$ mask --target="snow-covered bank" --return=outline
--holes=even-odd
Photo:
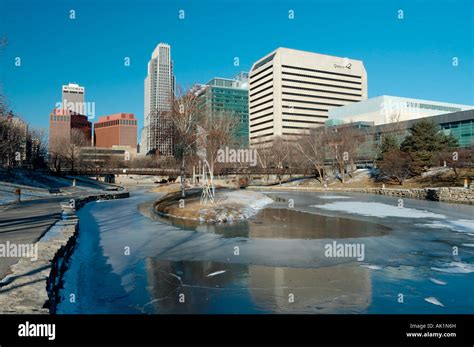
[[[16,202],[19,199],[15,191],[20,188],[21,192],[21,200],[26,201],[46,197],[50,196],[48,189],[39,188],[17,184],[6,182],[0,182],[0,205],[8,204]]]
[[[59,289],[62,285],[62,276],[68,266],[68,260],[74,249],[78,220],[74,212],[86,203],[99,199],[106,200],[130,197],[128,192],[103,192],[95,195],[91,194],[75,200],[75,209],[70,209],[68,203],[63,205],[62,219],[55,223],[41,239],[33,245],[37,248],[36,257],[24,257],[11,267],[11,273],[0,281],[0,314],[12,313],[17,314],[42,314],[55,313],[55,309],[59,299]]]
[[[0,205],[10,204],[18,201],[17,189],[21,190],[21,201],[25,201],[49,197],[52,196],[50,189],[54,190],[54,195],[65,195],[100,192],[105,188],[111,185],[97,181],[87,177],[75,176],[54,176],[46,172],[37,172],[28,170],[18,169],[9,171],[4,169],[0,169]]]

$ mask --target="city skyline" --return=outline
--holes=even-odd
[[[143,81],[150,52],[159,42],[168,42],[172,48],[177,84],[187,88],[196,83],[204,83],[215,77],[233,76],[242,71],[249,71],[253,63],[266,54],[280,47],[285,47],[324,54],[349,57],[363,61],[368,74],[368,98],[384,94],[465,104],[474,104],[471,69],[473,63],[472,34],[466,29],[473,14],[465,10],[467,1],[450,5],[436,4],[427,8],[420,2],[412,4],[407,1],[393,4],[365,1],[359,4],[344,4],[344,10],[334,11],[339,2],[280,2],[270,9],[267,1],[256,2],[253,12],[249,13],[250,2],[239,3],[233,11],[223,11],[225,6],[212,1],[197,4],[160,2],[146,2],[125,8],[125,2],[119,2],[111,9],[104,3],[65,4],[46,11],[31,1],[10,2],[2,2],[2,13],[8,14],[0,33],[8,38],[8,45],[0,55],[2,87],[14,111],[33,126],[47,128],[48,116],[56,103],[62,99],[57,87],[74,81],[88,90],[87,101],[96,102],[96,116],[123,112],[134,113],[139,121],[139,130],[143,125]],[[44,21],[53,27],[58,25],[65,30],[45,30],[37,41],[27,35],[33,25],[45,26]],[[26,22],[14,22],[19,18],[21,6],[26,4],[37,9],[37,18],[31,15]],[[100,28],[93,25],[84,28],[78,24],[92,18],[99,13],[104,21]],[[249,34],[264,25],[275,31],[271,35],[260,32],[262,39]],[[365,24],[349,31],[348,18],[360,18]],[[135,27],[118,28],[116,20],[131,18]],[[67,36],[75,38],[72,52],[62,49],[61,42],[67,47]],[[152,13],[165,19],[152,31]],[[21,58],[21,67],[14,66],[16,56]],[[220,33],[205,27],[202,23],[210,23],[209,28],[219,28]],[[70,19],[69,9],[75,9],[75,19]],[[403,19],[397,18],[399,9],[403,9]],[[294,11],[294,19],[289,19],[289,10]],[[453,57],[458,59],[458,66],[453,66]],[[183,19],[179,19],[181,9],[185,11]],[[124,66],[127,56],[131,65]],[[153,7],[146,12],[146,4]],[[47,47],[55,47],[51,54]],[[437,25],[443,19],[445,26]]]

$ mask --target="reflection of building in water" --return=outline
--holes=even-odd
[[[171,313],[252,313],[259,312],[282,313],[365,313],[371,302],[372,291],[369,270],[356,265],[342,265],[325,268],[297,268],[275,267],[205,261],[164,261],[148,258],[146,262],[148,287],[152,300],[149,306],[145,307],[144,312]],[[294,302],[289,303],[289,294],[294,294]],[[180,294],[184,294],[185,303],[180,302]],[[216,276],[208,276],[216,272]]]
[[[228,287],[240,281],[233,276],[241,274],[243,269],[247,272],[247,265],[233,264],[215,262],[185,261],[161,261],[147,257],[146,264],[147,278],[150,295],[153,300],[154,311],[160,313],[212,313],[218,309],[212,306],[224,305],[220,308],[231,307],[225,304],[225,294],[221,300],[217,294],[220,288]],[[217,275],[208,277],[208,275],[224,270],[226,271]],[[184,294],[184,303],[180,302],[180,294]],[[148,312],[150,308],[145,308],[145,312]]]
[[[264,208],[250,222],[250,231],[247,237],[254,238],[270,238],[303,239],[352,238],[374,236],[380,236],[385,234],[391,229],[379,224],[340,217],[325,216],[299,211],[293,209],[277,208]]]
[[[256,304],[263,308],[272,310],[276,313],[358,313],[365,313],[371,302],[372,292],[370,270],[356,265],[343,265],[321,268],[296,268],[259,266],[249,265],[249,282],[250,292]],[[289,303],[289,294],[294,294],[294,302]]]

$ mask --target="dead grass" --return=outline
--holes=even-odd
[[[465,177],[474,177],[474,169],[462,169],[458,170],[458,176],[456,180],[454,171],[450,170],[429,176],[423,177],[419,176],[411,178],[405,181],[402,186],[395,181],[382,181],[367,177],[360,177],[356,180],[353,180],[349,177],[348,181],[344,184],[337,180],[330,180],[328,183],[328,188],[381,188],[384,183],[385,187],[400,188],[424,188],[447,187],[463,187]],[[299,185],[303,187],[312,187],[323,188],[323,185],[319,183],[320,182],[315,179],[314,179]]]

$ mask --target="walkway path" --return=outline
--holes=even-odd
[[[5,245],[7,241],[14,243],[30,244],[39,240],[45,232],[61,218],[61,214],[60,201],[67,199],[69,197],[61,196],[53,197],[22,202],[4,207],[0,207],[0,243]],[[9,268],[19,260],[19,258],[5,257],[0,257],[0,279],[4,278],[9,272]]]

